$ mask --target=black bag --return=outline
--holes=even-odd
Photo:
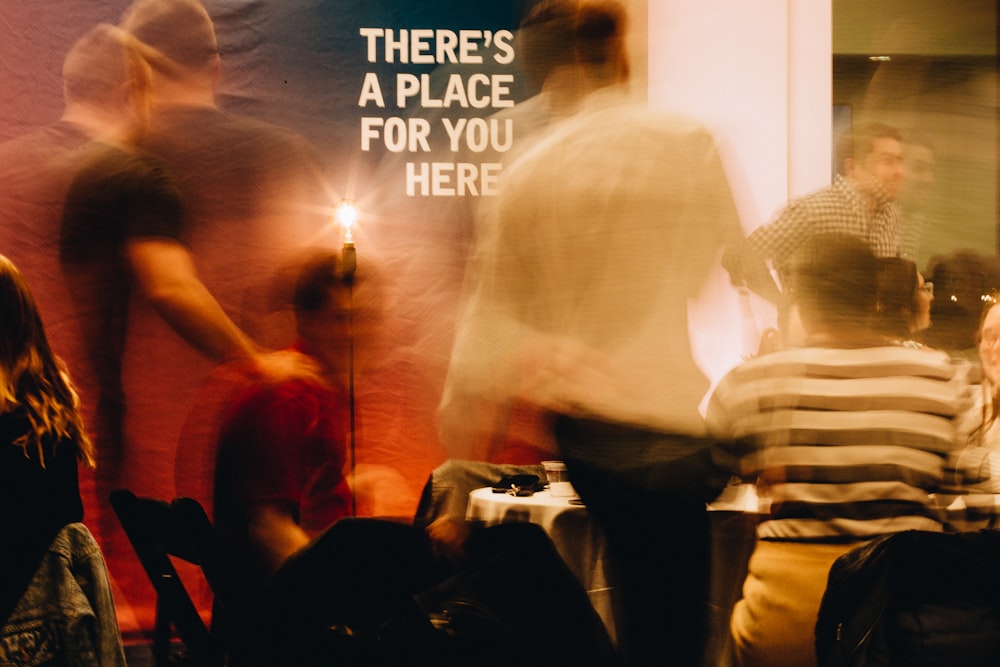
[[[505,475],[492,485],[492,489],[494,493],[510,493],[517,496],[529,496],[545,488],[545,484],[537,475],[531,474],[517,474],[513,475]]]

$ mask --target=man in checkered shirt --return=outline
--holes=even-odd
[[[902,210],[897,199],[903,175],[902,161],[903,141],[898,129],[882,123],[871,122],[845,132],[838,140],[835,148],[838,172],[832,185],[791,202],[774,221],[755,230],[741,247],[728,249],[724,263],[734,283],[746,286],[765,297],[777,300],[779,292],[764,263],[769,261],[782,279],[786,273],[788,259],[801,243],[816,234],[844,233],[864,239],[878,256],[894,256],[898,254],[903,220]]]

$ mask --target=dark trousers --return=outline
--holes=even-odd
[[[711,465],[710,442],[695,437],[654,432],[621,425],[562,417],[556,422],[556,435],[573,485],[604,532],[609,551],[619,647],[628,665],[699,666],[707,635],[710,560],[710,538],[706,502],[718,494],[729,475]]]

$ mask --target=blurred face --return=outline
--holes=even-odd
[[[904,149],[903,170],[900,199],[905,208],[912,210],[920,210],[925,207],[935,181],[935,160],[933,152],[927,147],[919,145],[909,145]]]
[[[299,327],[303,336],[328,363],[332,367],[337,369],[346,368],[348,354],[350,350],[352,333],[352,318],[350,293],[346,288],[331,290],[329,306],[324,310],[301,315]]]
[[[880,186],[890,198],[894,199],[898,198],[903,175],[903,156],[901,143],[895,139],[887,137],[874,139],[872,151],[865,156],[863,160],[854,161],[852,170],[849,174],[859,188],[863,191],[872,191],[875,185]]]
[[[993,306],[986,315],[979,333],[979,353],[984,373],[993,385],[1000,385],[1000,307]]]
[[[917,276],[917,289],[914,301],[915,307],[911,328],[913,332],[923,331],[929,328],[931,324],[931,305],[934,299],[933,290],[933,285],[925,282],[923,277],[918,271]]]
[[[355,368],[359,369],[366,365],[372,346],[382,326],[382,308],[381,297],[377,286],[365,281],[359,281],[352,291],[345,288],[334,289],[331,293],[331,302],[324,311],[299,316],[299,331],[333,372],[347,371],[351,355],[353,350]]]

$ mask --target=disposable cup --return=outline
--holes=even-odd
[[[565,463],[561,461],[543,461],[542,465],[544,469],[549,486],[550,495],[557,497],[574,497],[576,493],[569,480]]]

